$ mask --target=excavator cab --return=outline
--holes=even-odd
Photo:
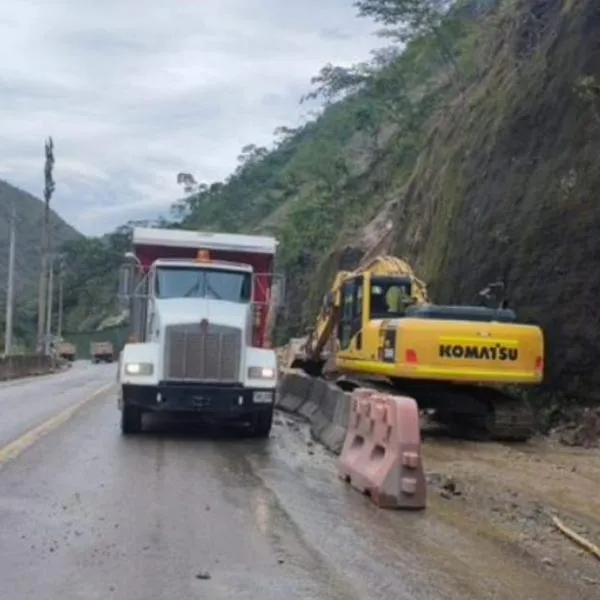
[[[370,319],[382,319],[399,318],[404,317],[407,307],[414,304],[414,300],[412,296],[412,281],[407,277],[381,276],[370,277]]]
[[[339,317],[336,335],[340,353],[350,353],[358,358],[367,353],[371,356],[374,343],[370,338],[380,329],[379,321],[402,318],[406,315],[407,308],[415,303],[412,293],[413,289],[413,282],[408,276],[375,275],[368,273],[364,273],[346,280],[341,287],[339,299]],[[364,335],[369,338],[365,342]]]
[[[370,325],[374,322],[405,317],[407,308],[416,303],[412,293],[414,284],[410,277],[402,275],[378,275],[367,272],[344,278],[337,287],[323,296],[317,327],[308,332],[307,351],[295,354],[290,368],[301,368],[313,376],[320,375],[327,360],[321,353],[326,348],[318,349],[317,356],[313,356],[317,340],[331,337],[329,351],[335,354],[339,352],[362,356],[364,348],[364,333],[368,335],[367,348],[373,348],[372,334],[378,330],[380,326]]]

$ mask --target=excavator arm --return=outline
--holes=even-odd
[[[316,319],[314,327],[310,329],[307,341],[304,349],[307,359],[312,360],[318,360],[322,355],[325,349],[327,343],[338,324],[340,316],[340,294],[343,284],[352,276],[353,272],[341,271],[337,273],[329,292],[325,295],[320,309]]]

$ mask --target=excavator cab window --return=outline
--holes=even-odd
[[[412,283],[409,278],[374,277],[371,279],[370,302],[370,319],[382,319],[399,318],[405,316],[406,308],[412,304],[411,293]]]
[[[344,283],[341,289],[341,295],[340,318],[338,326],[338,337],[340,344],[341,350],[345,350],[349,348],[352,338],[361,331],[362,325],[362,306],[363,284],[363,277],[359,276]],[[360,336],[357,339],[357,348],[361,349],[361,341]]]

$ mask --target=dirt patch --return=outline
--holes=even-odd
[[[378,510],[367,500],[362,504],[359,494],[349,494],[351,506],[364,508],[367,512],[360,517],[353,512],[347,526],[351,528],[365,517],[373,531],[382,530],[380,542],[394,548],[416,548],[412,544],[416,539],[424,561],[428,561],[456,586],[454,598],[569,598],[580,600],[593,600],[600,597],[600,563],[561,534],[552,523],[552,516],[556,515],[578,533],[595,542],[600,541],[600,503],[595,494],[600,482],[600,452],[569,448],[541,440],[517,448],[499,444],[456,441],[439,437],[435,439],[427,438],[424,445],[425,466],[428,477],[428,508],[419,516],[402,511]],[[309,429],[302,419],[278,412],[273,436],[279,446],[286,447],[295,460],[300,461],[302,472],[319,473],[340,503],[345,494],[337,476],[337,461],[333,455],[311,441]]]
[[[565,423],[555,428],[551,433],[552,438],[567,446],[581,446],[585,448],[598,447],[600,444],[600,408],[575,408],[572,413]]]
[[[565,447],[556,441],[544,439],[517,446],[488,443],[477,443],[435,439],[425,443],[425,464],[428,475],[430,493],[444,500],[439,516],[458,524],[462,521],[475,522],[479,533],[483,536],[511,543],[539,561],[544,567],[553,571],[556,576],[573,579],[592,597],[600,593],[600,562],[564,536],[553,524],[552,517],[557,516],[569,527],[595,544],[600,544],[600,451]]]

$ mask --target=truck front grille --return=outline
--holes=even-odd
[[[240,367],[242,336],[241,330],[236,328],[216,325],[211,325],[206,333],[202,332],[199,325],[188,325],[167,326],[165,334],[165,377],[172,380],[217,382],[222,383],[238,383],[240,379]]]

